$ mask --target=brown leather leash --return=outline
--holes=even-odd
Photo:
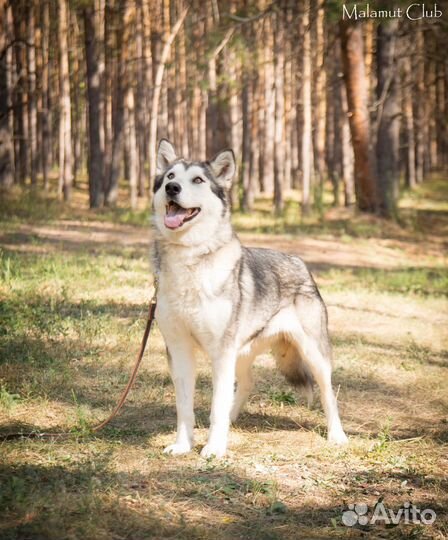
[[[117,404],[109,416],[105,420],[90,428],[89,432],[94,433],[102,429],[115,418],[123,406],[134,383],[140,366],[142,361],[152,326],[155,317],[155,313],[157,302],[157,297],[158,285],[157,278],[154,279],[154,293],[149,305],[148,317],[139,352],[127,384]],[[34,432],[26,433],[18,432],[16,433],[10,433],[0,437],[0,442],[22,438],[43,439],[65,439],[77,436],[76,432],[52,432],[38,433]]]

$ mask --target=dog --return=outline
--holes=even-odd
[[[267,249],[243,247],[233,229],[230,220],[229,190],[237,168],[233,150],[224,150],[209,161],[188,161],[178,157],[172,144],[163,138],[158,145],[156,175],[153,192],[153,266],[159,282],[156,319],[166,344],[170,371],[175,388],[177,417],[177,433],[175,443],[164,449],[165,453],[182,454],[191,451],[194,444],[194,423],[195,351],[200,348],[211,358],[213,391],[208,441],[201,451],[201,457],[225,456],[230,424],[236,420],[252,389],[251,367],[257,355],[271,349],[280,370],[289,382],[310,391],[315,380],[319,387],[328,427],[328,440],[339,445],[348,441],[341,424],[331,380],[332,369],[331,348],[327,326],[327,311],[316,285],[304,262],[298,257]]]

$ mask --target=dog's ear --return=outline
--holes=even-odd
[[[235,174],[236,170],[236,165],[234,152],[230,149],[219,152],[210,162],[210,166],[218,183],[224,187],[229,187],[232,179]]]
[[[159,143],[157,154],[157,174],[161,174],[169,165],[177,159],[176,153],[173,145],[166,139],[161,139]]]

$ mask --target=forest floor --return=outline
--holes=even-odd
[[[77,187],[72,205],[59,204],[53,196],[17,190],[0,201],[0,434],[18,431],[73,430],[73,440],[47,441],[25,439],[0,443],[0,538],[5,539],[107,539],[180,538],[184,539],[411,538],[448,538],[448,317],[447,298],[448,183],[436,178],[402,199],[399,224],[358,216],[349,211],[324,207],[320,216],[299,221],[297,206],[289,202],[284,219],[272,217],[269,201],[257,201],[257,212],[233,217],[243,243],[280,249],[301,255],[310,266],[328,306],[335,361],[334,379],[342,420],[351,441],[347,447],[335,448],[325,442],[325,420],[317,397],[313,409],[275,372],[270,355],[263,356],[255,366],[257,384],[246,411],[231,430],[229,455],[222,460],[200,458],[199,451],[206,438],[211,394],[210,367],[204,358],[199,363],[197,394],[197,446],[191,454],[180,457],[163,456],[162,449],[174,439],[175,403],[162,340],[157,328],[134,388],[120,416],[99,434],[89,434],[89,426],[108,415],[126,382],[141,340],[151,288],[148,212],[123,209],[93,212],[85,210],[86,186]],[[403,516],[398,525],[371,522],[375,505],[382,501],[387,512],[396,512],[408,502],[437,514],[434,524],[407,523]],[[367,525],[346,526],[341,519],[349,504],[368,504]]]

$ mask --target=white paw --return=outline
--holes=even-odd
[[[342,429],[338,429],[340,430],[334,430],[329,432],[328,435],[328,441],[333,444],[342,445],[347,444],[349,441],[347,437]]]
[[[211,444],[209,443],[205,445],[201,451],[200,455],[205,458],[209,458],[213,456],[217,458],[221,458],[222,457],[226,454],[226,446],[221,444]]]
[[[178,455],[190,452],[192,448],[192,445],[188,443],[176,443],[166,447],[163,452],[164,454]]]

